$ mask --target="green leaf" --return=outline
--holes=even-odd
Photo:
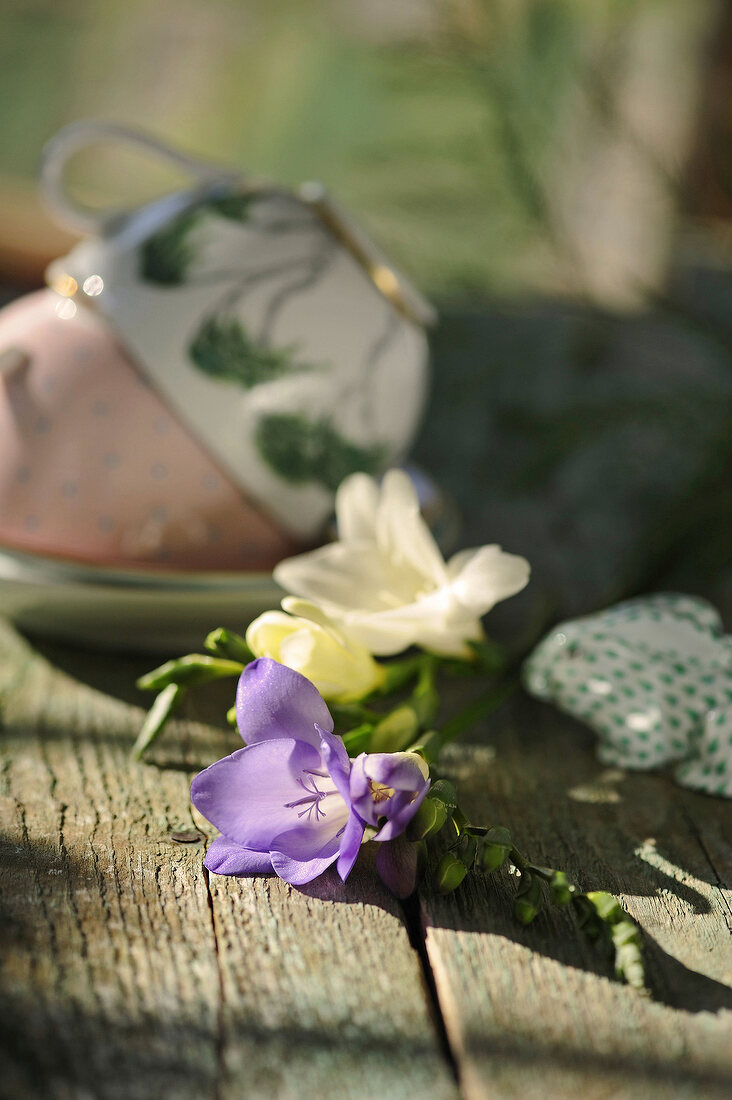
[[[283,413],[265,416],[257,423],[256,444],[264,461],[284,479],[294,484],[319,483],[334,492],[347,475],[360,471],[376,475],[382,465],[385,457],[382,446],[364,447],[350,442],[339,433],[327,418],[311,421],[300,415]]]
[[[171,660],[139,678],[135,685],[142,690],[153,690],[158,691],[170,684],[174,684],[190,686],[228,677],[240,676],[244,666],[241,662],[200,654],[190,654],[180,658]]]
[[[146,240],[141,246],[139,256],[139,274],[143,281],[164,286],[178,286],[185,283],[188,270],[195,258],[195,250],[189,238],[192,230],[200,219],[200,209],[184,212],[184,213]]]
[[[213,378],[224,381],[235,382],[247,389],[275,379],[296,369],[308,369],[292,363],[289,351],[268,348],[257,344],[249,336],[239,320],[233,317],[216,316],[205,319],[189,347],[189,355],[194,364],[202,371]]]
[[[178,684],[170,683],[159,693],[148,713],[132,750],[133,759],[141,760],[144,753],[153,743],[159,735],[170,717],[179,706],[186,693],[186,688]]]

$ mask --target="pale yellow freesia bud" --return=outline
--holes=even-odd
[[[348,638],[333,626],[319,610],[303,601],[297,601],[298,609],[313,618],[276,611],[265,612],[251,623],[246,633],[246,641],[255,656],[272,658],[307,677],[326,700],[339,703],[353,702],[364,697],[380,686],[386,673],[364,646]]]

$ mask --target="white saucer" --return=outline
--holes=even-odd
[[[168,572],[107,568],[1,548],[0,553],[0,603],[3,613],[23,631],[88,647],[175,655],[200,650],[207,633],[219,625],[243,634],[250,621],[265,609],[278,607],[283,592],[268,573]]]
[[[207,634],[220,625],[243,635],[250,621],[266,609],[277,608],[284,593],[269,573],[160,571],[148,568],[128,569],[100,566],[0,546],[0,611],[26,633],[69,642],[87,648],[173,655],[200,650]],[[408,466],[426,518],[443,553],[454,548],[460,521],[454,504],[423,471]]]

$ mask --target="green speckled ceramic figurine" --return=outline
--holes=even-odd
[[[625,602],[598,614],[560,624],[537,647],[524,666],[524,682],[528,691],[589,725],[600,736],[598,754],[603,763],[634,769],[652,769],[675,761],[678,782],[713,794],[732,797],[732,639],[725,635],[717,612],[702,599],[682,595],[661,594]]]

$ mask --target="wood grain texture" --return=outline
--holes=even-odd
[[[177,722],[155,749],[155,766],[130,764],[127,753],[143,718],[132,683],[145,663],[48,647],[45,658],[6,627],[0,629],[0,710],[3,721],[1,799],[2,974],[0,1096],[11,1098],[177,1098],[298,1097],[328,1090],[341,1098],[458,1098],[449,1060],[431,1016],[430,981],[434,984],[464,1100],[536,1095],[622,1100],[728,1096],[732,1087],[731,817],[730,804],[684,791],[662,777],[600,769],[585,729],[522,697],[493,716],[447,761],[474,821],[509,824],[520,847],[536,860],[564,868],[584,887],[617,891],[644,929],[653,1002],[612,981],[608,959],[578,935],[566,912],[547,912],[526,930],[510,915],[513,883],[507,874],[473,878],[448,899],[425,894],[409,913],[413,938],[423,934],[427,983],[399,905],[379,889],[367,860],[344,886],[331,874],[298,891],[273,878],[235,880],[203,874],[203,844],[176,844],[174,831],[211,828],[189,808],[190,774],[238,745],[236,734],[215,728],[205,720],[226,706],[226,684],[193,697],[186,720]]]
[[[159,767],[131,764],[128,754],[144,712],[130,703],[130,686],[139,670],[132,661],[52,652],[69,670],[61,671],[3,626],[0,630],[0,707],[3,725],[1,802],[2,992],[0,1014],[0,1095],[13,1099],[172,1098],[296,1097],[326,1093],[346,1098],[423,1096],[451,1100],[457,1092],[432,1019],[417,952],[412,948],[398,907],[365,870],[343,887],[329,875],[306,895],[272,878],[244,880],[209,878],[202,869],[203,844],[175,844],[170,833],[193,827],[188,792],[191,774],[237,745],[236,737],[194,721],[178,722],[158,751]]]
[[[528,930],[517,926],[510,912],[515,886],[507,872],[470,878],[448,899],[425,894],[421,905],[427,950],[465,1098],[531,1096],[609,1098],[723,1097],[732,1093],[732,940],[730,936],[732,807],[725,801],[685,792],[663,776],[631,774],[599,767],[586,729],[523,697],[483,726],[483,744],[457,749],[450,760],[472,821],[509,825],[520,848],[535,861],[563,869],[583,888],[615,891],[643,929],[652,1000],[645,1000],[612,980],[609,960],[577,934],[569,914],[555,909],[542,913]]]

